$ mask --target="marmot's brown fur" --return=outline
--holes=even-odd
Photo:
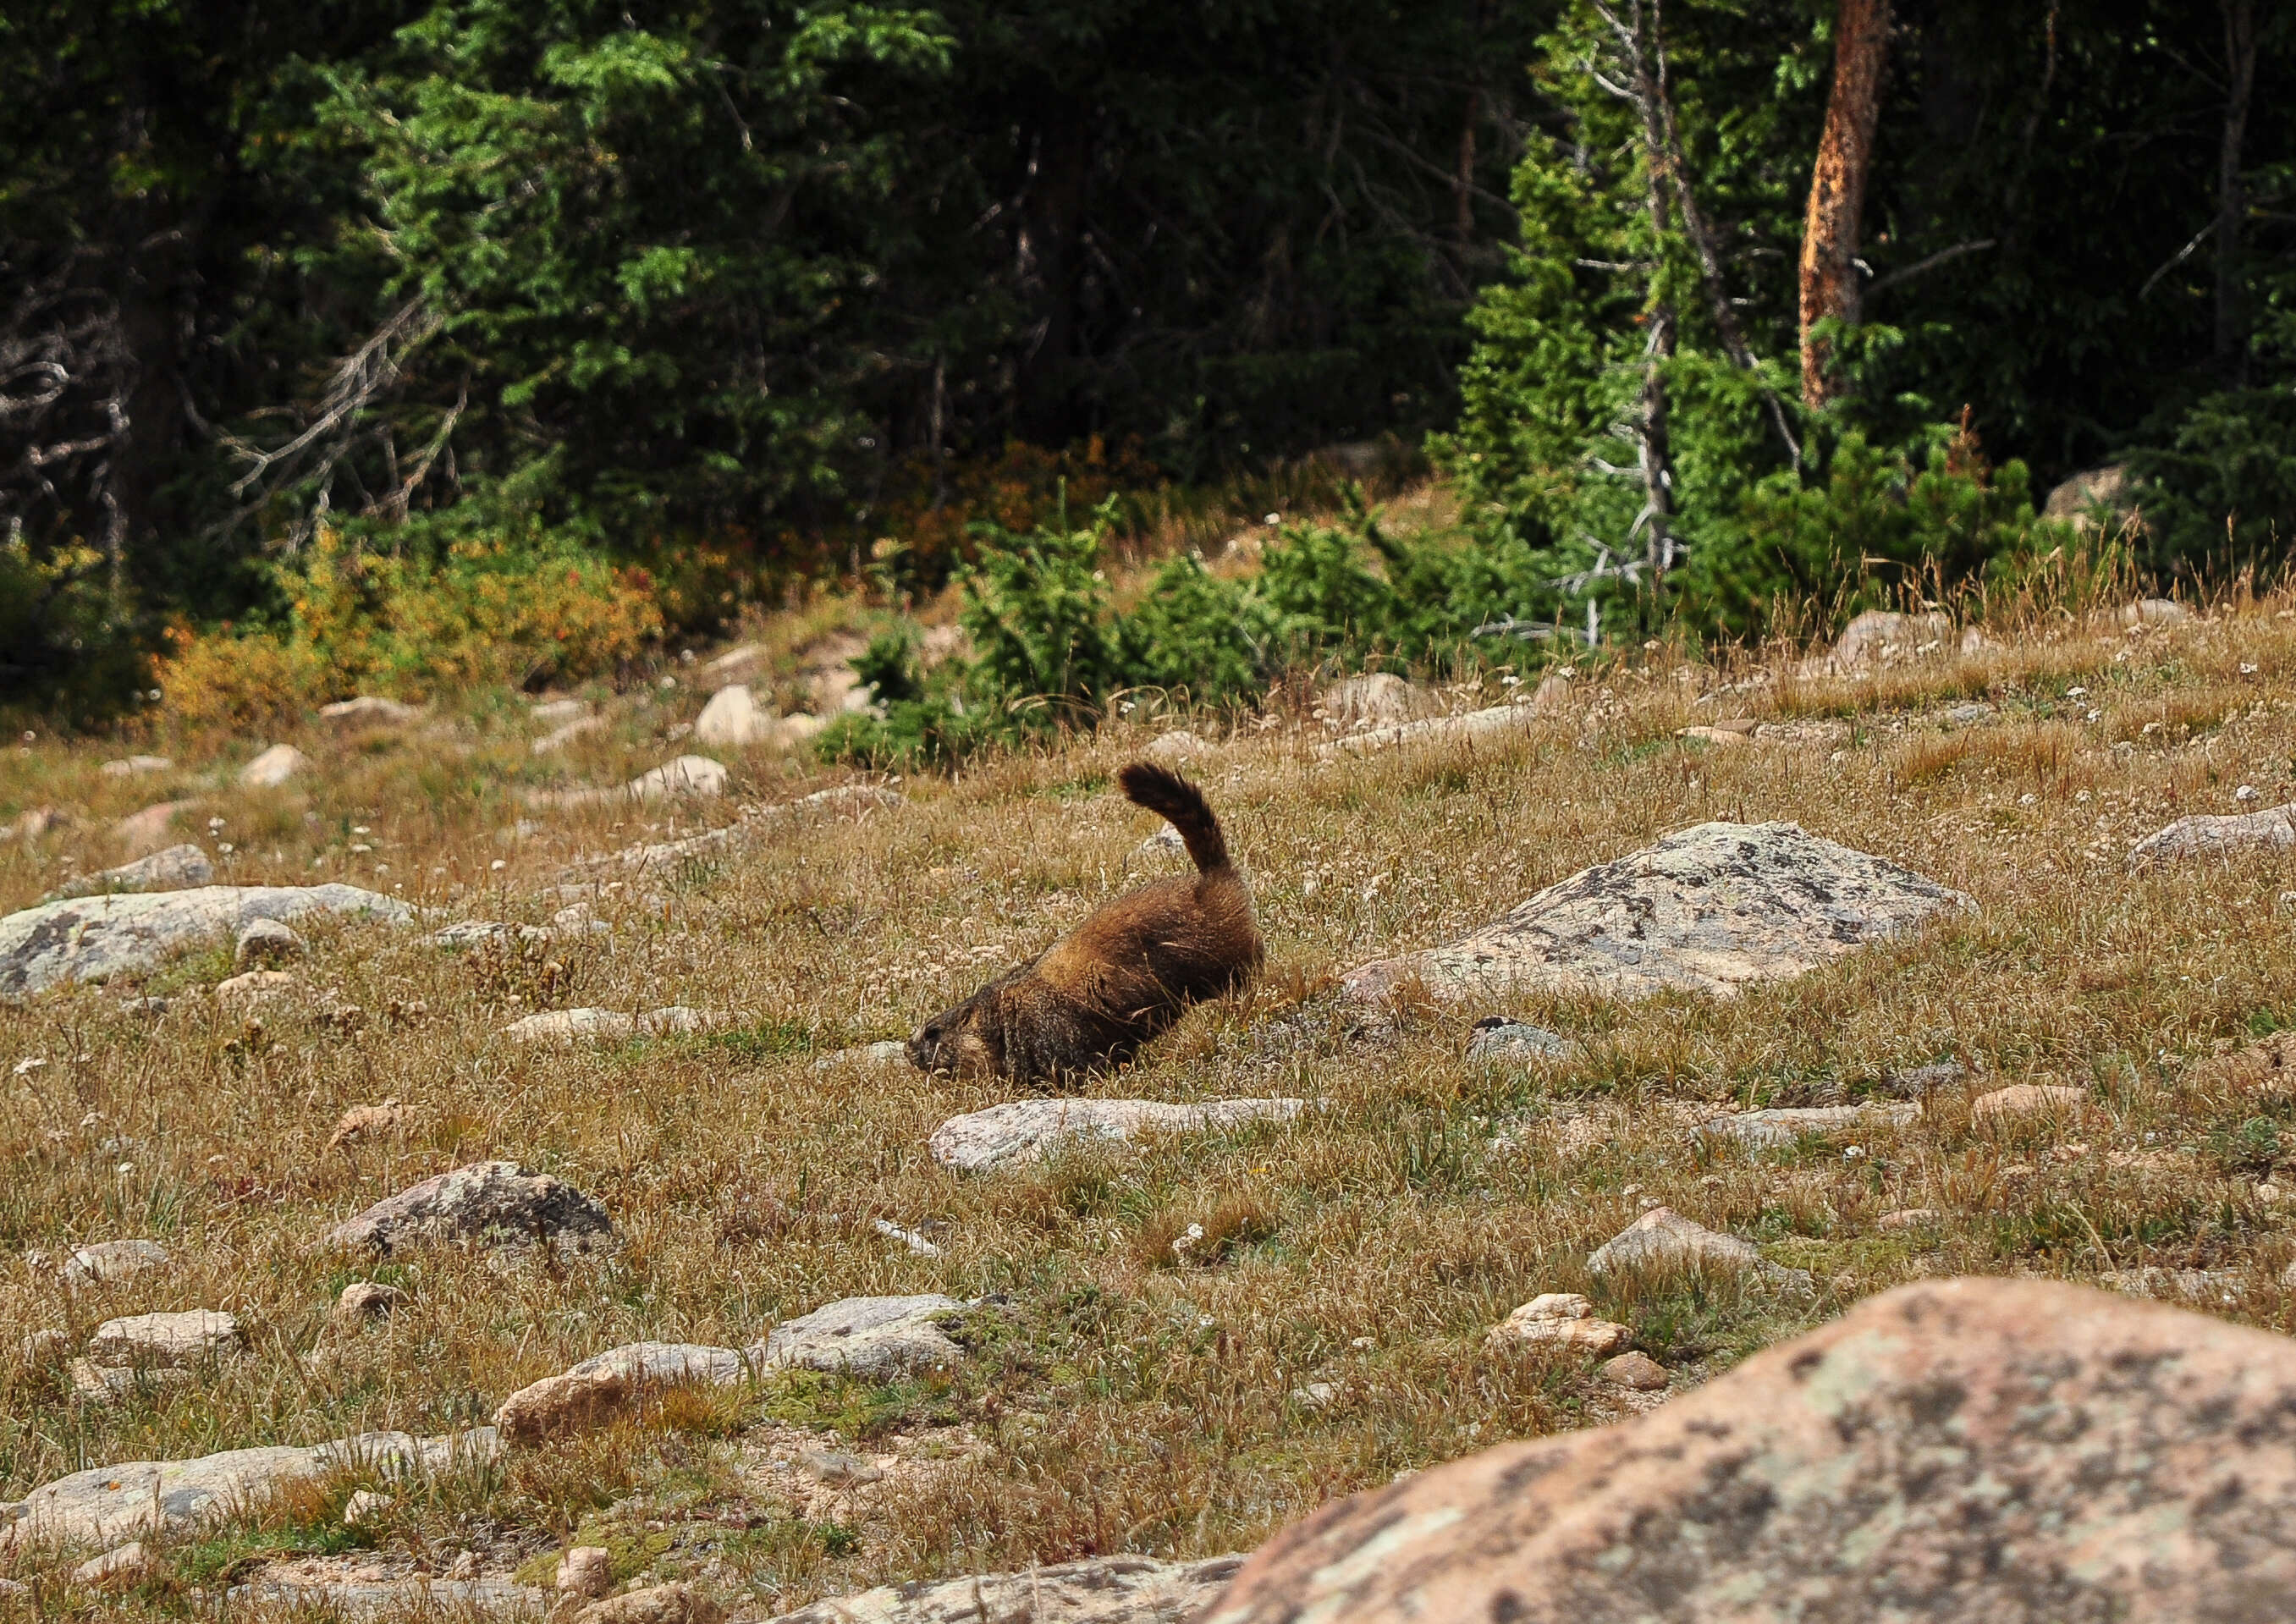
[[[1046,1084],[1127,1060],[1176,1022],[1190,1004],[1240,988],[1258,972],[1264,956],[1248,887],[1230,858],[1220,826],[1199,789],[1173,772],[1143,762],[1122,767],[1118,781],[1128,800],[1167,818],[1179,833],[1199,873],[1145,885],[1109,903],[1045,953],[923,1024],[907,1044],[909,1057],[920,1070]]]

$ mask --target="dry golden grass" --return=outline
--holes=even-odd
[[[1298,1121],[956,1177],[925,1154],[936,1123],[1003,1098],[995,1086],[816,1063],[842,1046],[899,1035],[1172,858],[1135,850],[1154,824],[1111,792],[1111,775],[1153,734],[1140,725],[901,787],[906,807],[775,824],[736,854],[664,872],[591,871],[611,942],[533,956],[449,954],[376,929],[313,929],[306,1000],[275,1008],[252,1042],[198,993],[228,966],[197,954],[149,978],[177,1002],[155,1025],[92,988],[0,1010],[0,1353],[34,1333],[152,1308],[228,1308],[250,1327],[251,1355],[183,1389],[105,1409],[70,1406],[53,1371],[10,1365],[0,1402],[0,1497],[78,1466],[393,1427],[427,1433],[481,1421],[516,1386],[640,1338],[738,1344],[838,1296],[924,1290],[1009,1300],[1007,1323],[954,1375],[885,1385],[786,1379],[756,1394],[677,1395],[612,1429],[403,1499],[371,1536],[381,1552],[441,1570],[463,1548],[506,1571],[588,1530],[631,1571],[696,1572],[760,1616],[829,1590],[1118,1549],[1188,1554],[1243,1547],[1329,1497],[1485,1444],[1615,1417],[1625,1404],[1574,1355],[1484,1350],[1484,1331],[1538,1291],[1585,1291],[1689,1382],[1870,1292],[1923,1274],[2024,1273],[2085,1280],[2146,1264],[2226,1271],[2236,1318],[2296,1329],[2287,1209],[2259,1191],[2296,1117],[2279,1068],[2229,1053],[2296,1019],[2296,853],[2127,873],[2127,848],[2176,816],[2296,799],[2296,614],[2270,600],[2164,632],[2060,617],[1970,657],[1942,655],[1858,679],[1797,676],[1785,660],[1710,671],[1664,652],[1587,675],[1574,705],[1505,745],[1321,761],[1299,711],[1244,729],[1193,764],[1252,873],[1274,964],[1252,997],[1201,1011],[1101,1094],[1177,1099],[1296,1093],[1320,1103]],[[218,788],[214,769],[253,752],[164,739],[178,773],[124,782],[96,770],[110,749],[40,742],[0,754],[0,816],[53,805],[74,821],[0,849],[0,906],[118,859],[109,820],[170,792],[235,881],[361,882],[458,916],[546,922],[573,861],[732,810],[527,812],[517,791],[576,776],[612,783],[681,749],[663,735],[699,696],[653,692],[613,701],[611,729],[544,761],[513,701],[481,694],[402,734],[299,737],[321,768],[283,791]],[[1789,819],[1965,890],[1978,912],[1730,1002],[1526,997],[1506,1010],[1581,1040],[1576,1060],[1487,1070],[1460,1058],[1476,1008],[1424,1010],[1365,1030],[1331,1003],[1329,972],[1476,924],[1572,871],[1707,818]],[[589,1260],[428,1250],[378,1267],[322,1248],[327,1225],[415,1178],[488,1155],[559,1173],[607,1205],[623,1243]],[[1592,1278],[1585,1256],[1653,1202],[1749,1237],[1819,1283],[1815,1301]],[[1694,1147],[1687,1129],[1718,1110],[1862,1098],[1905,1068],[1952,1059],[1969,1068],[1910,1128],[1759,1157]],[[499,1029],[542,1004],[736,1011],[732,1031],[575,1051],[514,1047]],[[321,1544],[348,1482],[226,1541],[178,1546],[176,1579],[102,1607],[174,1614],[270,1548]],[[790,1428],[924,1464],[825,1503],[761,1468],[762,1439]],[[136,1234],[163,1240],[178,1266],[110,1290],[68,1294],[26,1255]],[[2086,1113],[2007,1125],[1972,1120],[1972,1095],[2019,1080],[2085,1088]],[[1845,735],[1716,747],[1677,739],[1678,727],[1734,715],[1839,719]],[[408,1302],[372,1331],[314,1351],[339,1288],[363,1276],[403,1285]],[[740,796],[774,802],[823,782],[790,761],[741,763]],[[325,1148],[344,1110],[390,1098],[399,1124]],[[929,1226],[943,1254],[919,1256],[868,1225]],[[321,1019],[319,994],[367,1012],[356,1033]],[[1948,731],[1938,714],[1973,695],[1993,717]],[[49,1577],[35,1608],[97,1606]],[[1935,1208],[1936,1224],[1882,1230],[1883,1213]]]

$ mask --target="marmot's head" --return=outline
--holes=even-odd
[[[907,1042],[907,1054],[913,1064],[928,1074],[944,1072],[961,1077],[995,1076],[1001,1069],[1002,1046],[993,1032],[993,1024],[983,1020],[985,992],[925,1021]]]

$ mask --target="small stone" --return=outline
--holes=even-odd
[[[594,1601],[606,1595],[613,1586],[611,1555],[607,1548],[596,1546],[576,1546],[565,1552],[556,1571],[554,1587],[562,1595]]]
[[[1570,1041],[1545,1029],[1504,1017],[1488,1017],[1478,1021],[1465,1053],[1469,1062],[1522,1062],[1566,1057],[1572,1048]]]
[[[884,1475],[882,1470],[862,1457],[839,1452],[808,1448],[799,1451],[798,1460],[808,1474],[821,1482],[840,1486],[864,1484],[881,1480]]]
[[[778,732],[777,719],[757,705],[748,686],[735,683],[719,690],[709,701],[693,725],[693,737],[699,744],[743,749],[766,741]]]
[[[239,1350],[245,1340],[234,1315],[217,1311],[192,1310],[124,1316],[101,1325],[87,1346],[88,1356],[95,1364],[115,1367],[144,1366],[185,1369]]]
[[[419,708],[381,696],[360,695],[322,706],[317,713],[321,718],[345,726],[403,725],[418,719],[423,713]]]
[[[2177,819],[2131,848],[2126,862],[2131,868],[2200,855],[2228,856],[2246,850],[2278,849],[2296,845],[2296,803],[2233,815],[2198,815]]]
[[[1604,1361],[1598,1368],[1598,1374],[1605,1380],[1619,1387],[1635,1391],[1652,1391],[1662,1390],[1669,1384],[1670,1377],[1668,1371],[1647,1355],[1637,1350],[1623,1353]]]
[[[1706,1228],[1661,1205],[1644,1212],[1631,1226],[1589,1255],[1588,1268],[1597,1275],[1647,1273],[1671,1274],[1702,1273],[1755,1276],[1774,1286],[1810,1289],[1808,1272],[1767,1264],[1750,1242]]]
[[[343,1523],[348,1527],[357,1528],[370,1524],[383,1517],[393,1506],[396,1501],[390,1497],[371,1489],[360,1489],[354,1492],[346,1504],[342,1517]]]
[[[1971,1105],[1972,1121],[2001,1120],[2043,1115],[2070,1115],[2079,1113],[2088,1103],[2088,1094],[2081,1088],[2050,1085],[2016,1084],[1978,1096]]]
[[[309,759],[293,746],[281,742],[266,750],[247,764],[237,775],[236,783],[242,788],[275,788],[283,786],[307,770],[311,765]]]
[[[838,1050],[815,1062],[816,1071],[826,1071],[849,1066],[876,1070],[905,1066],[907,1062],[906,1044],[898,1039],[889,1039]]]
[[[529,1383],[506,1398],[493,1419],[502,1438],[514,1444],[535,1445],[602,1427],[628,1408],[645,1391],[681,1382],[721,1386],[744,1378],[751,1365],[739,1350],[706,1345],[644,1342],[615,1349],[580,1362],[563,1373]]]
[[[1947,725],[1956,727],[1972,726],[1990,718],[1995,713],[1994,706],[1982,702],[1967,702],[1950,707],[1944,711],[1941,718]]]
[[[731,774],[724,765],[706,757],[686,754],[635,778],[626,787],[627,793],[642,801],[668,797],[716,798],[724,795]]]
[[[1876,1221],[1876,1228],[1885,1232],[1897,1232],[1931,1226],[1941,1222],[1943,1215],[1937,1210],[1923,1207],[1898,1210],[1882,1215]]]
[[[965,1304],[939,1293],[903,1296],[848,1298],[775,1326],[765,1342],[750,1349],[750,1363],[761,1370],[794,1366],[875,1379],[911,1371],[953,1367],[964,1360],[964,1349],[948,1336],[942,1321],[965,1309]]]
[[[1617,1353],[1633,1336],[1627,1325],[1593,1316],[1592,1304],[1584,1296],[1574,1293],[1544,1293],[1518,1308],[1486,1336],[1486,1347],[1496,1349],[1508,1345],[1559,1344],[1604,1355]]]
[[[521,1043],[550,1043],[570,1046],[580,1042],[619,1042],[639,1037],[708,1031],[727,1025],[732,1018],[719,1012],[668,1005],[636,1015],[621,1011],[586,1008],[544,1012],[521,1020],[504,1029],[504,1036]]]
[[[124,759],[107,761],[99,768],[104,776],[120,778],[135,776],[171,770],[175,764],[169,758],[138,753]]]
[[[290,927],[278,920],[260,918],[250,921],[239,931],[234,947],[234,964],[242,970],[263,965],[274,965],[303,956],[307,950],[302,939]]]
[[[147,1392],[185,1383],[194,1379],[193,1371],[163,1366],[132,1367],[101,1365],[85,1357],[70,1360],[66,1374],[70,1399],[76,1404],[108,1404],[130,1398],[140,1390]]]
[[[400,1288],[371,1281],[357,1281],[345,1286],[330,1313],[330,1325],[339,1331],[356,1333],[375,1320],[385,1317],[406,1300],[406,1293]]]
[[[295,976],[289,972],[267,970],[254,970],[230,978],[217,984],[213,990],[218,1012],[229,1020],[242,1020],[258,1008],[291,992],[299,984]]]
[[[95,1588],[124,1587],[138,1584],[156,1576],[161,1568],[158,1559],[141,1541],[132,1541],[81,1563],[72,1571],[71,1580],[77,1585]]]
[[[403,1110],[397,1097],[388,1097],[381,1104],[352,1106],[341,1114],[325,1148],[332,1152],[368,1137],[380,1136],[398,1129],[403,1122]]]
[[[173,1261],[164,1246],[145,1238],[98,1243],[75,1250],[65,1262],[62,1274],[68,1284],[79,1286],[119,1283],[152,1269],[168,1267]]]
[[[674,1582],[632,1591],[592,1603],[575,1615],[570,1624],[720,1624],[726,1616],[722,1608],[685,1584]]]
[[[545,725],[561,723],[589,715],[591,708],[587,701],[572,696],[537,701],[531,706],[529,714],[532,720]]]

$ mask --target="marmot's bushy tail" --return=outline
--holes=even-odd
[[[1125,766],[1118,775],[1119,785],[1128,800],[1144,808],[1158,813],[1174,824],[1199,870],[1207,874],[1228,868],[1230,860],[1221,827],[1200,790],[1171,770],[1147,763],[1136,762]]]

